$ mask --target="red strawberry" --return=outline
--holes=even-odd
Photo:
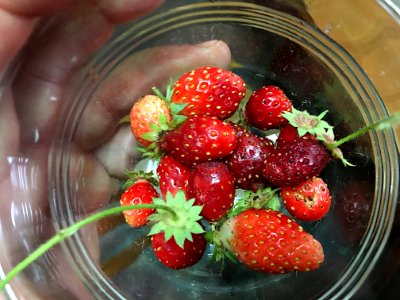
[[[190,170],[179,162],[169,155],[164,155],[161,159],[159,164],[157,168],[157,173],[159,178],[159,182],[161,194],[165,197],[168,191],[174,196],[178,190],[184,190],[186,196],[187,196],[188,180],[190,174]]]
[[[172,120],[172,115],[169,107],[166,102],[157,96],[151,95],[146,95],[137,101],[133,106],[130,112],[130,118],[131,128],[132,132],[136,139],[142,146],[146,147],[157,140],[157,132],[152,138],[150,134],[154,132],[154,126],[158,127],[159,126],[167,123]],[[151,128],[151,124],[153,124],[153,128]]]
[[[158,193],[150,182],[144,179],[139,179],[122,194],[120,201],[121,206],[140,204],[149,204],[153,203],[153,197],[159,197]],[[130,226],[135,228],[140,227],[146,225],[148,217],[153,214],[155,209],[145,209],[125,210],[123,213],[126,221]]]
[[[237,123],[235,123],[231,121],[227,121],[227,123],[231,125],[234,129],[236,133],[236,137],[238,138],[245,134],[250,134],[250,131],[246,128],[243,126]]]
[[[286,143],[291,143],[297,139],[299,137],[297,128],[293,126],[290,124],[286,124],[281,128],[276,142],[278,147],[282,146]],[[301,138],[312,138],[312,134],[307,133]]]
[[[320,243],[309,234],[304,231],[297,223],[281,213],[273,210],[255,209],[249,209],[225,222],[221,228],[218,237],[224,246],[229,250],[244,264],[250,268],[258,271],[276,274],[294,271],[310,271],[319,267],[324,260],[323,248]]]
[[[263,174],[268,181],[274,185],[279,187],[288,186],[295,186],[315,176],[318,176],[330,159],[330,157],[324,145],[315,139],[299,138],[290,143],[285,143],[275,148],[267,157]]]
[[[287,209],[292,216],[301,221],[316,221],[321,219],[328,213],[331,203],[331,199],[327,185],[321,178],[315,177],[306,181],[295,187],[281,187],[281,195],[284,203]]]
[[[286,111],[292,111],[292,106],[291,102],[281,89],[275,86],[265,86],[255,91],[246,104],[245,109],[245,116],[248,123],[253,126],[262,130],[280,127],[288,122],[281,114]]]
[[[167,132],[160,141],[161,148],[181,162],[187,165],[191,165],[194,163],[198,163],[222,158],[232,153],[236,145],[236,138],[235,131],[232,126],[214,117],[204,116],[195,116],[190,117],[175,130]]]
[[[227,157],[226,161],[230,172],[234,175],[236,183],[240,188],[252,190],[257,190],[257,188],[264,185],[265,181],[263,174],[263,170],[265,166],[265,161],[268,153],[272,151],[274,147],[273,142],[269,139],[256,136],[248,132],[243,134],[237,138],[237,145],[233,153]]]
[[[213,67],[201,67],[185,74],[178,79],[175,84],[173,94],[171,100],[172,103],[187,103],[187,105],[180,113],[185,116],[200,115],[214,116],[220,119],[225,119],[231,116],[238,108],[239,104],[244,97],[246,92],[246,86],[243,80],[237,75],[229,71]]]
[[[204,206],[201,214],[207,221],[217,221],[226,215],[226,214],[233,204],[235,193],[234,177],[229,171],[225,164],[218,162],[206,162],[196,165],[189,178],[189,184],[188,193],[190,197],[195,199],[195,204]]]
[[[193,241],[185,240],[182,248],[177,244],[173,238],[168,239],[170,240],[165,240],[164,231],[153,235],[151,239],[152,241],[152,247],[156,256],[161,263],[166,266],[172,269],[181,269],[186,268],[195,264],[201,259],[205,251],[207,243],[205,239],[202,234],[192,234]]]

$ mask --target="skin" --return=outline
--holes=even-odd
[[[61,0],[0,0],[0,34],[2,41],[0,48],[0,220],[0,275],[9,269],[54,233],[49,210],[47,183],[47,160],[50,141],[59,115],[60,105],[65,98],[73,76],[86,61],[89,56],[105,43],[112,33],[115,25],[141,16],[157,8],[163,2],[159,0],[89,0],[85,1]],[[78,209],[87,212],[93,211],[108,202],[111,196],[116,190],[116,178],[122,176],[123,172],[137,153],[131,149],[135,144],[131,134],[125,125],[119,125],[120,118],[127,114],[136,99],[146,93],[150,93],[150,88],[168,81],[170,77],[203,65],[226,67],[230,60],[230,50],[222,41],[210,41],[199,45],[173,45],[145,50],[130,57],[112,72],[96,94],[96,101],[92,101],[85,110],[71,147],[71,165],[70,176],[79,183],[77,191],[82,199]],[[35,266],[16,278],[11,285],[17,299],[91,299],[89,294],[72,270],[61,247],[55,247],[45,259],[39,260]],[[94,227],[84,228],[84,236],[93,258],[98,259],[98,236]],[[12,63],[18,54],[19,68]],[[58,12],[57,19],[51,18]],[[150,61],[154,68],[148,67]]]

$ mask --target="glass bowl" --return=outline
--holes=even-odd
[[[41,216],[35,229],[38,237],[36,241],[24,245],[25,252],[31,251],[53,226],[58,230],[73,224],[96,210],[118,205],[120,187],[124,180],[122,169],[127,166],[144,170],[155,168],[151,161],[142,160],[132,136],[127,137],[129,127],[125,119],[134,100],[144,91],[150,92],[152,86],[165,87],[171,78],[191,69],[182,62],[189,54],[182,52],[170,62],[183,65],[173,69],[175,74],[142,78],[135,72],[149,69],[159,73],[158,56],[170,55],[177,45],[204,43],[225,43],[229,48],[222,60],[213,62],[228,68],[241,76],[252,90],[271,84],[280,86],[293,102],[296,108],[317,114],[325,110],[329,111],[326,118],[335,128],[335,134],[339,138],[389,115],[386,108],[368,77],[353,58],[343,48],[314,26],[312,19],[297,1],[277,2],[255,4],[250,1],[167,1],[159,10],[137,21],[120,25],[106,44],[93,54],[78,71],[69,85],[58,114],[54,135],[48,136],[48,170],[48,208],[51,212],[51,219]],[[303,299],[344,299],[354,294],[372,270],[387,241],[393,221],[399,181],[399,162],[393,130],[382,132],[372,132],[344,145],[342,149],[345,155],[356,167],[345,167],[337,161],[331,161],[321,175],[330,187],[333,203],[330,213],[320,222],[302,224],[305,229],[316,237],[323,244],[326,260],[320,268],[312,272],[277,275],[265,275],[228,262],[223,265],[210,263],[211,246],[199,264],[181,271],[168,270],[157,262],[150,248],[146,229],[131,229],[120,215],[107,218],[73,236],[52,252],[48,253],[20,276],[6,291],[9,298],[22,297],[21,284],[35,284],[41,287],[40,295],[69,299],[178,299],[240,299],[247,296],[256,299],[274,298],[287,299],[295,297]],[[97,118],[95,111],[105,109],[115,123],[108,132],[99,132],[95,155],[89,157],[89,138],[85,135],[88,124]],[[111,153],[122,161],[120,167],[104,164],[101,171],[108,176],[93,177],[99,170],[84,167],[91,160],[102,159]],[[20,181],[26,176],[39,176],[21,156],[11,164]],[[60,283],[64,269],[69,271],[72,284]],[[23,220],[31,218],[36,212],[27,213],[21,209],[20,216]],[[199,57],[190,67],[204,64],[209,58]],[[100,187],[94,195],[87,191],[93,185]],[[23,230],[11,238],[24,240]],[[33,130],[33,138],[40,141],[43,137]],[[130,151],[126,153],[117,148],[123,144]],[[33,145],[30,154],[39,150]],[[2,269],[7,270],[11,266],[2,264]],[[110,105],[101,105],[102,101],[108,101]],[[114,110],[113,101],[120,104]]]

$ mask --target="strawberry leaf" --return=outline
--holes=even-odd
[[[153,172],[135,171],[131,171],[127,170],[126,172],[125,170],[125,175],[127,178],[123,187],[124,190],[128,189],[129,187],[139,180],[143,179],[147,180],[152,184],[156,186],[160,185],[159,184],[158,181],[155,177],[154,173]]]
[[[280,202],[279,198],[277,194],[278,189],[272,189],[269,187],[257,190],[257,192],[248,191],[244,191],[243,195],[235,204],[230,210],[227,215],[229,219],[250,208],[257,208],[255,209],[268,208],[278,210],[280,209]]]
[[[180,113],[187,105],[189,103],[170,103],[170,107],[171,111],[175,116],[176,113],[176,115]]]

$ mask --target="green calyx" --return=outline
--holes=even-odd
[[[259,189],[255,192],[244,190],[243,194],[230,210],[227,215],[228,218],[231,218],[250,208],[262,209],[263,208],[269,208],[275,210],[279,210],[281,205],[279,198],[277,194],[278,189],[272,189],[269,187],[263,189]]]
[[[160,185],[157,179],[153,172],[136,171],[132,171],[126,170],[125,174],[127,178],[123,186],[123,190],[126,190],[136,182],[143,179],[148,181],[152,184],[156,186]]]
[[[173,85],[171,80],[166,89],[165,95],[163,95],[159,89],[155,87],[152,88],[154,94],[165,102],[168,106],[170,110],[172,116],[172,120],[170,122],[164,114],[160,114],[158,120],[158,124],[151,123],[150,125],[151,131],[144,133],[141,137],[146,140],[151,142],[150,146],[144,147],[138,147],[137,150],[143,154],[143,156],[151,158],[159,159],[163,152],[159,149],[158,142],[160,137],[165,132],[175,129],[187,119],[187,117],[179,114],[187,104],[174,103],[171,101],[173,92]]]
[[[163,100],[167,103],[171,111],[172,115],[172,121],[167,124],[168,126],[168,130],[175,128],[178,126],[187,119],[187,117],[182,115],[180,115],[180,113],[187,105],[187,103],[175,103],[171,101],[173,93],[173,86],[172,79],[166,88],[165,96],[161,93],[159,89],[155,87],[152,88],[154,94]]]
[[[147,219],[154,223],[148,235],[153,235],[164,231],[164,237],[166,241],[173,237],[178,246],[183,248],[185,240],[193,241],[192,234],[200,234],[205,232],[204,230],[198,221],[202,218],[200,214],[202,207],[194,205],[194,199],[187,200],[183,191],[178,191],[174,197],[170,192],[167,192],[165,201],[160,198],[154,198],[153,203],[160,206],[166,206],[173,210],[176,213],[173,215],[167,211],[163,210],[158,210]]]
[[[305,135],[307,133],[311,134],[315,136],[320,140],[333,141],[334,139],[333,126],[322,119],[328,111],[323,111],[320,115],[316,116],[310,114],[306,111],[300,111],[292,107],[292,112],[285,112],[281,115],[288,120],[291,125],[297,128],[298,133],[300,137]]]

